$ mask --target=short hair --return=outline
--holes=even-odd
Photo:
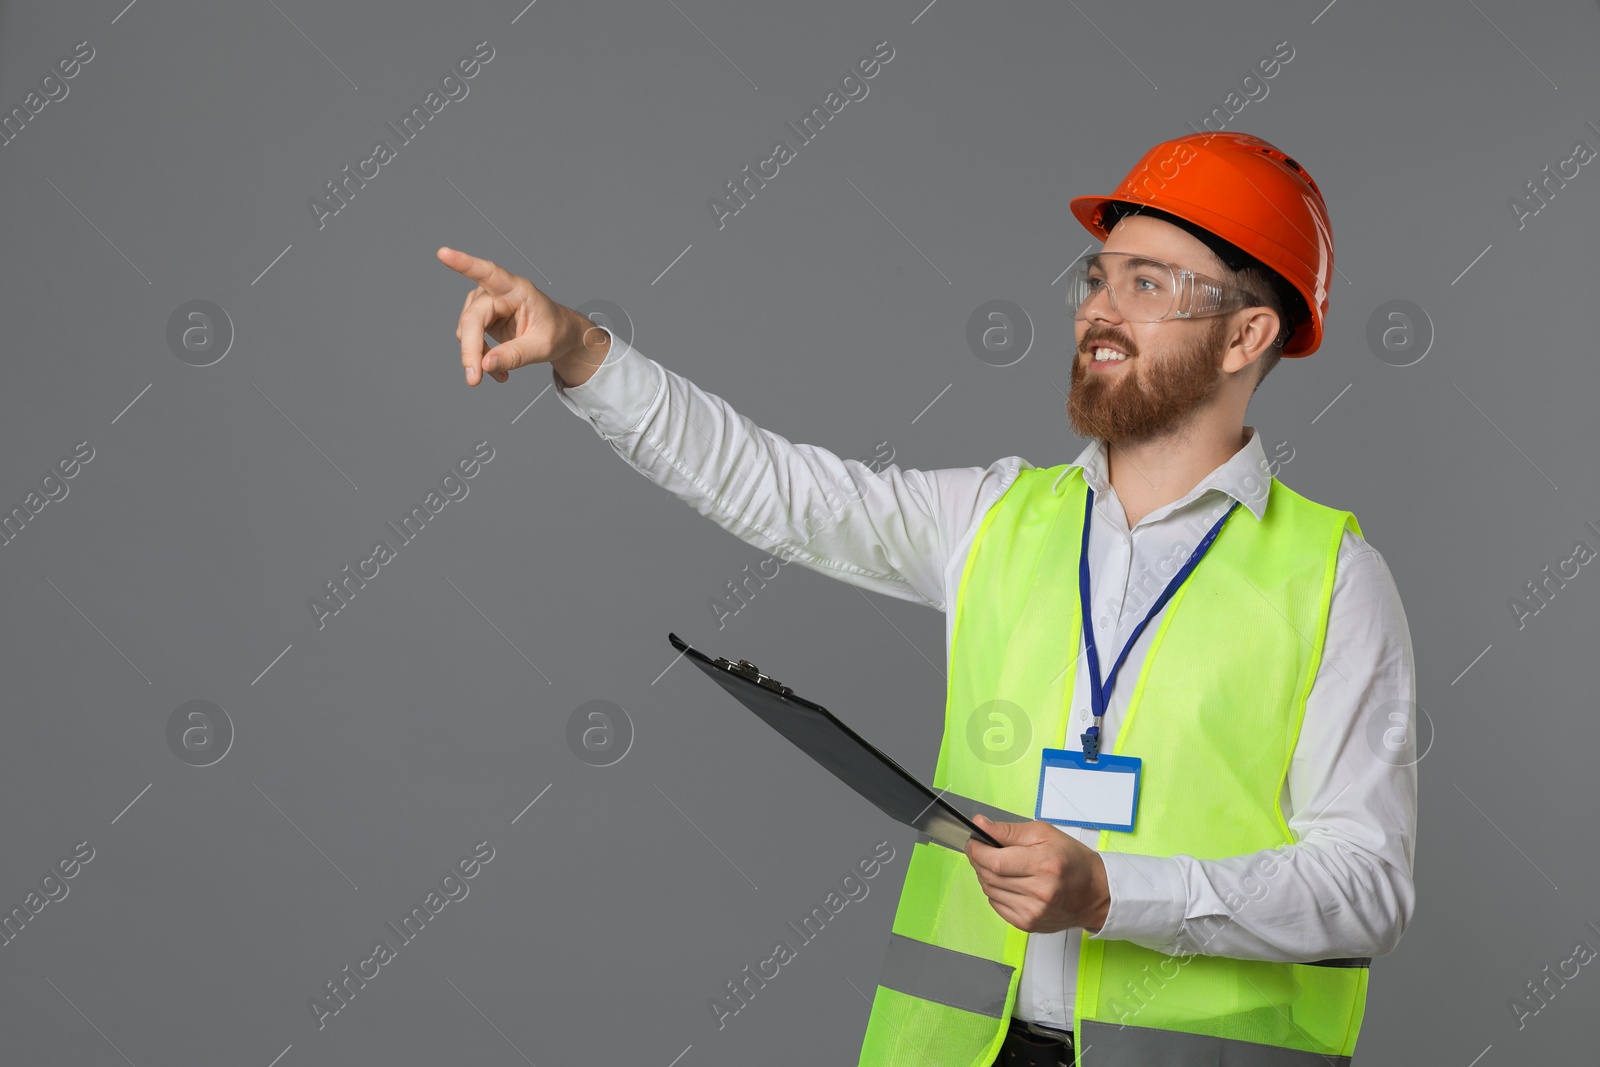
[[[1299,324],[1309,317],[1308,307],[1303,296],[1278,273],[1246,253],[1244,264],[1236,271],[1223,262],[1221,279],[1249,293],[1256,306],[1266,306],[1277,314],[1280,326],[1279,333],[1257,359],[1260,367],[1251,395],[1280,360],[1284,346]]]

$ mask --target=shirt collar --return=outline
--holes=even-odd
[[[1245,506],[1259,521],[1264,516],[1272,481],[1259,433],[1254,426],[1243,426],[1249,440],[1233,456],[1212,471],[1180,499],[1164,507],[1169,511],[1175,511],[1214,489],[1222,492]],[[1074,468],[1082,468],[1085,482],[1100,496],[1111,487],[1106,475],[1107,465],[1106,443],[1096,438],[1058,475],[1057,482]]]

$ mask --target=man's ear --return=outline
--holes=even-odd
[[[1227,335],[1228,347],[1220,369],[1225,372],[1232,373],[1242,370],[1252,364],[1266,352],[1275,340],[1282,327],[1279,318],[1271,308],[1262,306],[1245,309],[1249,314],[1243,316]]]

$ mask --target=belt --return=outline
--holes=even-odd
[[[993,1067],[1070,1067],[1074,1060],[1074,1046],[1071,1032],[1056,1030],[1013,1017]]]

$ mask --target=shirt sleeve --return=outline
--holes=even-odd
[[[1294,843],[1278,848],[1217,860],[1104,853],[1112,904],[1098,937],[1130,941],[1170,955],[1202,954],[1300,963],[1384,955],[1396,946],[1415,909],[1412,873],[1416,817],[1417,714],[1413,654],[1406,617],[1392,576],[1378,551],[1347,529],[1340,550],[1323,652],[1289,770],[1284,802]]]
[[[581,385],[567,386],[551,368],[554,387],[563,406],[589,420],[598,435],[630,466],[745,542],[788,561],[874,592],[943,609],[944,575],[952,542],[967,529],[1017,460],[978,467],[922,471],[843,458],[819,446],[795,443],[761,428],[722,399],[654,361],[607,329],[613,340],[606,361]]]

